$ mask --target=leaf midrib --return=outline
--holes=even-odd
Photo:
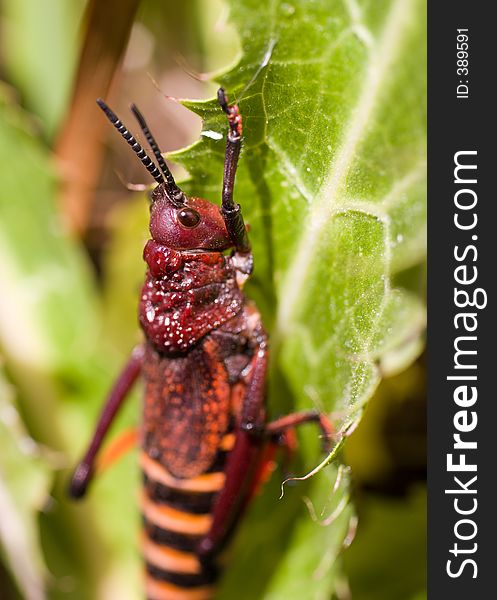
[[[375,109],[383,88],[382,83],[388,75],[390,67],[398,55],[404,39],[404,29],[408,22],[415,0],[395,0],[385,20],[385,24],[376,46],[370,48],[370,57],[367,65],[365,82],[359,96],[341,143],[329,165],[322,188],[311,205],[309,218],[306,219],[306,228],[298,243],[294,257],[285,274],[281,287],[280,301],[277,312],[274,336],[279,341],[290,328],[302,290],[306,289],[304,284],[312,261],[316,254],[316,248],[326,227],[331,220],[339,205],[346,200],[345,196],[340,197],[347,175],[362,141],[366,125]],[[374,204],[370,207],[374,213]]]

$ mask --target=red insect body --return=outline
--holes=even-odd
[[[148,269],[140,300],[139,320],[145,335],[145,346],[136,350],[111,392],[90,448],[74,475],[71,488],[72,496],[82,496],[92,475],[94,458],[113,417],[136,378],[141,374],[146,385],[141,434],[141,464],[144,476],[142,507],[144,526],[143,550],[146,566],[146,594],[150,600],[202,600],[212,597],[217,576],[216,556],[226,541],[264,469],[260,459],[266,441],[276,440],[289,427],[308,421],[317,421],[328,439],[330,430],[325,419],[313,411],[292,415],[266,424],[264,393],[267,362],[267,340],[257,309],[244,298],[240,285],[251,272],[252,260],[246,231],[239,207],[232,200],[234,180],[241,143],[241,117],[236,106],[228,106],[224,92],[220,89],[219,100],[230,125],[226,154],[222,207],[199,198],[187,198],[175,184],[143,119],[134,106],[133,110],[161,168],[162,174],[111,110],[100,100],[100,106],[159,183],[152,194],[150,229],[152,239],[145,245],[144,256]],[[231,256],[223,253],[233,247]]]
[[[215,252],[178,252],[159,245],[153,241],[148,241],[145,251],[145,257],[151,267],[142,291],[139,319],[146,338],[159,352],[172,355],[188,350],[208,333],[237,315],[242,308],[244,301],[243,295],[237,285],[236,276],[231,259]],[[157,277],[151,273],[162,273],[163,277]]]

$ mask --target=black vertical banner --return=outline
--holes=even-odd
[[[428,247],[429,251],[429,340],[429,433],[428,598],[436,600],[496,597],[494,578],[497,572],[495,545],[497,518],[494,513],[497,499],[493,490],[497,484],[497,396],[493,383],[497,373],[495,280],[497,276],[497,224],[495,215],[497,170],[497,104],[494,91],[496,79],[497,33],[491,11],[492,3],[463,1],[439,2],[433,0],[429,5],[428,31],[429,35],[429,118],[429,190],[428,195],[429,217]]]

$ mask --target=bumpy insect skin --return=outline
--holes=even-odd
[[[176,252],[151,240],[147,244],[144,255],[153,264],[142,290],[139,318],[140,323],[148,341],[160,352],[173,355],[188,350],[207,334],[238,314],[242,308],[244,300],[242,294],[237,285],[235,271],[231,264],[231,259],[219,253],[209,252]],[[162,272],[164,277],[156,277]]]

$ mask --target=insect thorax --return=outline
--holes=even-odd
[[[160,353],[173,354],[185,352],[207,334],[238,314],[244,305],[243,296],[236,282],[236,273],[231,259],[218,252],[192,251],[175,251],[152,240],[147,243],[144,254],[149,267],[142,291],[139,312],[140,323],[147,339]]]

